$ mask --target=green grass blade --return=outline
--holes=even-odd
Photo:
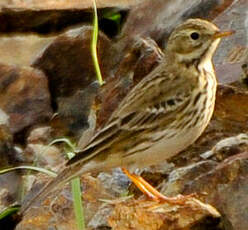
[[[56,139],[49,143],[49,146],[51,146],[57,143],[62,142],[68,145],[69,147],[69,149],[70,147],[72,151],[75,151],[75,145],[67,138],[59,138],[57,139]]]
[[[20,208],[20,206],[13,206],[9,207],[4,210],[0,213],[0,220],[4,219],[6,217],[18,212]]]
[[[75,215],[77,226],[79,230],[85,230],[85,224],[84,215],[83,202],[81,196],[81,189],[80,184],[80,180],[78,177],[72,180],[71,181],[71,187],[73,199],[73,203]],[[68,151],[66,154],[69,159],[73,158],[75,155],[75,153],[73,152]]]
[[[21,169],[32,170],[44,173],[50,176],[55,177],[58,175],[54,172],[53,171],[38,167],[32,166],[16,166],[18,167],[14,167],[2,169],[0,170],[0,174],[2,174],[7,173],[12,171]]]
[[[75,215],[76,220],[77,224],[79,230],[84,230],[85,228],[84,211],[83,206],[83,202],[81,198],[81,192],[80,183],[80,179],[78,178],[76,178],[71,181],[71,185],[73,198],[73,203]]]
[[[93,0],[94,15],[93,22],[93,30],[91,46],[91,52],[95,69],[97,77],[98,80],[100,85],[104,84],[103,83],[102,77],[98,61],[97,53],[97,49],[98,31],[98,22],[97,9],[95,0]]]

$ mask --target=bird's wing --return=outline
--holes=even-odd
[[[118,145],[118,141],[122,140],[128,137],[132,137],[135,133],[144,131],[144,129],[151,129],[161,121],[163,120],[163,126],[166,130],[166,125],[177,119],[178,112],[189,104],[189,96],[192,89],[190,84],[185,84],[185,79],[171,74],[162,73],[161,71],[153,71],[136,86],[132,89],[120,104],[109,120],[105,127],[95,134],[88,145],[73,158],[67,162],[67,165],[71,165],[75,163],[84,162],[93,158],[102,152],[106,153],[114,143]],[[164,74],[161,79],[160,74]]]

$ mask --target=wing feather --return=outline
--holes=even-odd
[[[181,108],[187,106],[189,97],[192,90],[191,85],[185,87],[185,80],[174,75],[163,73],[163,78],[161,78],[161,70],[159,75],[152,72],[130,91],[120,104],[111,117],[104,128],[94,135],[88,145],[66,164],[69,165],[76,163],[80,160],[82,162],[91,159],[105,151],[111,149],[111,145],[117,141],[117,145],[121,143],[126,138],[134,136],[134,133],[147,129],[152,129],[162,122],[163,122],[163,128],[166,129],[166,125],[176,119],[177,111]]]

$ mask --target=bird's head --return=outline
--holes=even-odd
[[[199,19],[189,19],[177,27],[175,29],[170,36],[168,42],[166,50],[175,55],[179,62],[183,62],[190,63],[196,60],[201,60],[201,58],[206,57],[211,59],[219,43],[221,38],[230,35],[234,32],[230,31],[223,32],[219,30],[219,28],[212,23],[205,20]]]

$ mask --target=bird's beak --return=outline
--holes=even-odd
[[[213,39],[221,38],[224,37],[229,36],[235,33],[234,31],[220,31],[218,32],[213,35]]]

